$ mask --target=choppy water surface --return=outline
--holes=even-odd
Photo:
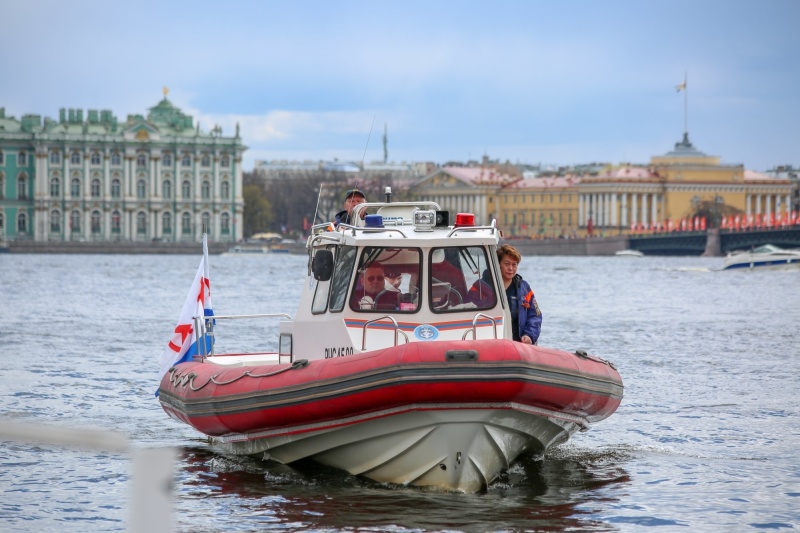
[[[532,284],[545,317],[540,345],[570,350],[581,348],[615,362],[625,382],[625,397],[618,413],[540,459],[524,457],[482,494],[445,494],[411,488],[386,486],[309,463],[291,468],[213,454],[194,431],[166,417],[154,395],[159,357],[168,339],[201,258],[193,256],[142,256],[0,255],[0,420],[109,430],[131,439],[134,449],[176,447],[178,452],[174,490],[175,529],[179,531],[547,531],[636,531],[643,530],[716,531],[800,528],[800,375],[797,369],[800,358],[800,272],[715,272],[722,259],[644,257],[640,258],[525,257],[519,270]],[[129,455],[0,441],[0,522],[4,531],[118,531],[127,529],[131,462]],[[302,256],[266,255],[249,257],[211,256],[212,295],[216,314],[295,312],[307,260]],[[218,330],[223,349],[234,338],[275,349],[277,337],[273,326],[257,331]]]

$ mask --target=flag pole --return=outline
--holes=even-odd
[[[684,132],[685,136],[688,136],[688,94],[687,77],[687,73],[685,72],[684,80],[683,84],[684,100]]]

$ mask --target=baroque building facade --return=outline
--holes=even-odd
[[[245,150],[237,129],[234,137],[224,137],[219,126],[206,133],[168,99],[164,98],[145,115],[129,115],[123,124],[108,110],[89,110],[85,120],[81,109],[61,109],[58,121],[29,113],[20,120],[6,116],[4,108],[0,108],[0,240],[69,241],[143,241],[198,242],[206,232],[210,242],[235,242],[242,239],[242,155]]]

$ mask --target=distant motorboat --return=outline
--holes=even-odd
[[[766,244],[747,251],[736,251],[729,253],[725,259],[722,270],[745,269],[772,270],[789,270],[800,269],[800,250],[796,249],[784,249],[771,244]]]
[[[225,255],[252,255],[265,254],[270,253],[270,247],[267,245],[236,245],[238,246],[231,247]]]
[[[644,253],[640,251],[631,249],[627,249],[625,250],[620,250],[615,253],[616,256],[631,257],[643,257]]]

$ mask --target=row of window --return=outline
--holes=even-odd
[[[497,280],[489,269],[489,250],[480,246],[433,248],[428,257],[429,282],[423,283],[421,277],[423,257],[422,249],[413,247],[401,248],[365,247],[359,259],[357,247],[331,246],[327,248],[334,254],[334,272],[329,280],[321,281],[316,286],[311,308],[312,313],[341,312],[349,302],[350,309],[359,312],[383,313],[387,312],[414,313],[420,310],[423,301],[427,300],[429,309],[435,313],[462,312],[466,309],[478,311],[492,309],[497,305]]]
[[[62,152],[55,150],[51,150],[49,160],[51,165],[60,165],[62,161]],[[70,153],[69,160],[70,164],[75,165],[81,165],[83,157],[82,152],[74,151]],[[90,165],[95,166],[101,165],[102,159],[101,153],[97,151],[92,151],[89,157]],[[23,167],[28,165],[28,154],[24,151],[17,152],[17,167]],[[110,161],[111,166],[121,166],[122,162],[122,156],[118,151],[111,152]],[[145,154],[137,154],[136,163],[137,168],[146,168],[148,163],[148,156]],[[192,154],[182,154],[179,164],[183,167],[192,167]],[[169,153],[162,154],[162,167],[173,167],[173,155]],[[200,167],[211,167],[211,155],[206,153],[201,156],[200,161]],[[220,167],[225,168],[230,168],[230,156],[224,153],[220,159]],[[5,165],[5,160],[4,153],[0,150],[0,165]]]
[[[538,217],[535,211],[530,211],[528,217],[526,217],[526,212],[521,212],[514,214],[504,213],[504,225],[523,225],[527,224],[536,225],[537,221],[539,225],[554,224],[556,220],[553,213],[539,212]],[[564,225],[564,212],[560,210],[557,214],[558,225]],[[572,212],[567,212],[567,225],[572,225]],[[525,222],[527,218],[530,222]]]
[[[28,177],[22,174],[17,181],[17,199],[28,199]],[[61,198],[61,178],[53,177],[50,182],[50,196],[54,198]],[[78,178],[73,178],[70,183],[70,196],[74,198],[80,198],[82,179]],[[140,179],[136,185],[136,195],[139,200],[148,198],[146,180]],[[90,184],[90,193],[92,198],[101,198],[101,180],[93,179]],[[121,198],[121,180],[116,178],[111,181],[111,198]],[[185,179],[181,185],[181,199],[191,199],[192,183]],[[201,199],[206,200],[211,199],[211,182],[205,179],[201,184]],[[164,199],[172,199],[172,181],[165,180],[162,185],[162,195]],[[220,183],[220,197],[224,200],[230,199],[230,184],[227,180]],[[3,198],[4,185],[2,176],[0,176],[0,198]]]
[[[505,205],[509,203],[509,198],[512,198],[512,203],[517,203],[518,198],[521,204],[525,202],[525,193],[519,193],[521,194],[505,195],[503,196]],[[530,193],[530,203],[536,203],[536,193]],[[549,203],[554,203],[556,193],[549,193]],[[546,195],[545,193],[540,193],[540,202],[545,204]],[[564,193],[558,193],[558,202],[563,204]],[[572,193],[567,193],[567,202],[572,202]]]
[[[61,211],[53,210],[50,214],[50,233],[59,234],[63,231],[61,225],[62,220]],[[71,233],[82,233],[82,213],[76,210],[71,212],[69,222]],[[185,235],[192,235],[192,213],[185,212],[181,216],[180,234]],[[96,210],[91,212],[90,229],[92,234],[101,234],[101,212]],[[162,213],[162,234],[168,235],[173,233],[173,220],[172,213]],[[147,213],[139,212],[136,217],[136,228],[137,234],[147,234]],[[25,212],[17,214],[17,233],[24,234],[28,232],[28,216]],[[111,233],[121,233],[121,212],[116,210],[111,213]],[[220,217],[220,230],[222,234],[230,234],[230,214],[222,213]],[[211,217],[209,213],[203,213],[201,216],[203,227],[211,227]],[[4,214],[0,212],[0,230],[4,229]]]

